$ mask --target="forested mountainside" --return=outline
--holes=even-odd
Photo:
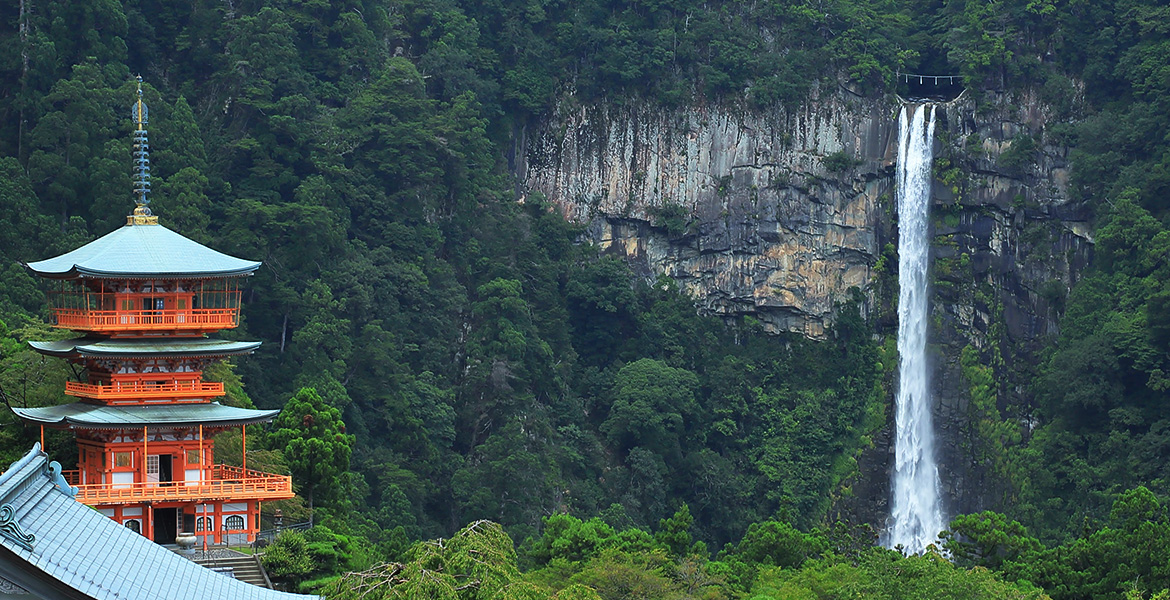
[[[230,401],[316,416],[318,431],[302,432],[293,416],[278,421],[255,460],[292,470],[300,490],[313,495],[320,530],[286,544],[290,579],[313,580],[390,559],[405,568],[464,578],[467,560],[409,542],[450,535],[477,518],[498,521],[521,546],[519,567],[547,567],[524,583],[553,590],[622,573],[662,577],[660,597],[700,593],[785,597],[847,572],[860,590],[897,595],[888,555],[856,551],[829,527],[848,504],[885,502],[885,497],[853,497],[859,459],[888,425],[896,354],[889,319],[897,247],[885,247],[864,284],[835,298],[824,335],[772,334],[751,314],[702,316],[680,286],[585,242],[583,223],[568,221],[538,194],[525,193],[514,174],[528,128],[575,104],[652,105],[665,112],[709,105],[747,114],[796,110],[824,90],[894,102],[898,72],[961,74],[975,111],[1029,96],[1047,115],[1043,129],[1021,128],[997,154],[997,168],[1033,175],[1052,148],[1067,149],[1069,201],[1089,220],[1094,260],[1072,280],[1038,288],[1057,324],[1033,359],[1018,361],[991,292],[973,285],[972,300],[993,317],[987,343],[963,351],[958,387],[965,388],[969,460],[988,467],[999,512],[960,520],[953,553],[961,568],[980,563],[1060,598],[1113,596],[1170,587],[1155,549],[1169,547],[1165,512],[1170,380],[1170,106],[1170,9],[1152,0],[691,2],[227,1],[173,2],[5,0],[0,4],[0,254],[0,386],[10,406],[60,404],[69,366],[31,353],[22,342],[49,337],[44,289],[18,263],[62,253],[118,227],[131,208],[129,105],[140,73],[150,108],[155,184],[152,208],[166,226],[219,250],[266,263],[248,283],[243,326],[226,335],[265,342],[257,354],[215,372],[230,384]],[[287,444],[300,434],[327,438],[338,461],[313,476]],[[976,145],[935,167],[939,181],[955,188],[981,170]],[[36,436],[6,415],[0,438],[10,459],[26,451]],[[668,235],[686,235],[690,216],[665,205],[644,224]],[[975,572],[918,560],[906,568],[930,577],[978,577]],[[844,152],[822,157],[821,175],[849,170],[857,157]],[[67,465],[76,451],[68,437],[49,437],[49,451]],[[963,282],[968,265],[956,254],[938,281]],[[498,582],[520,578],[509,548],[500,555]],[[1039,209],[1021,195],[1018,216],[1027,235]],[[1035,251],[1012,259],[1021,272],[1052,258]],[[1083,565],[1121,562],[1133,572],[1096,572]],[[681,583],[697,572],[713,578],[691,590]],[[715,562],[696,540],[728,551]]]

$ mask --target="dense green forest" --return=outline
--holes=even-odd
[[[171,229],[228,253],[266,263],[248,283],[243,326],[224,335],[265,342],[255,355],[211,372],[229,384],[231,402],[286,408],[254,458],[293,473],[303,500],[311,497],[318,529],[281,541],[289,582],[310,582],[392,561],[349,584],[383,577],[403,584],[489,578],[495,583],[427,597],[551,597],[788,597],[938,597],[941,588],[1034,598],[1037,585],[1054,598],[1118,597],[1170,588],[1164,555],[1170,444],[1170,61],[1170,9],[1155,0],[817,0],[744,3],[693,1],[238,0],[222,2],[2,0],[0,18],[0,388],[9,405],[61,404],[69,366],[31,354],[23,342],[50,337],[43,290],[18,264],[69,250],[116,228],[131,208],[129,106],[140,73],[151,110],[156,212]],[[898,71],[962,73],[971,95],[1030,88],[1061,116],[1050,134],[1072,149],[1074,195],[1095,215],[1095,263],[1066,300],[1060,329],[1020,401],[994,385],[1005,363],[987,355],[964,361],[964,373],[1004,419],[1035,423],[1025,436],[987,427],[1009,497],[999,511],[956,521],[951,563],[936,556],[900,559],[859,532],[837,533],[827,517],[875,432],[886,424],[896,358],[891,336],[860,313],[860,297],[841,298],[840,316],[824,342],[767,334],[750,318],[726,321],[700,316],[672,281],[638,279],[621,259],[602,255],[539,197],[517,202],[508,163],[515,131],[561,102],[730,103],[749,110],[798,105],[823,78],[868,96],[890,93]],[[4,458],[24,453],[35,436],[7,415],[0,436]],[[490,545],[495,570],[470,575],[466,544]],[[75,451],[67,437],[56,436],[49,450],[67,464]],[[622,576],[652,592],[605,592]],[[1124,578],[1084,564],[1127,564]],[[306,431],[294,416],[312,413],[319,428]],[[462,530],[484,518],[505,526]],[[447,546],[412,542],[452,536]]]

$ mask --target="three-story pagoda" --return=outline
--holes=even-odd
[[[29,424],[72,430],[78,442],[79,468],[65,475],[79,489],[75,498],[158,543],[172,543],[179,532],[193,532],[206,544],[252,541],[259,528],[260,502],[293,497],[291,478],[246,469],[246,431],[243,468],[214,464],[214,433],[272,420],[279,411],[236,408],[213,401],[226,393],[222,383],[203,381],[202,374],[209,364],[231,356],[252,353],[261,343],[212,339],[208,334],[238,326],[242,284],[261,264],[222,254],[161,226],[148,208],[150,185],[146,109],[140,86],[134,109],[135,209],[122,228],[66,254],[26,265],[33,274],[59,282],[50,296],[55,327],[79,331],[81,338],[29,344],[41,354],[63,358],[84,366],[84,381],[68,381],[64,393],[79,399],[70,405],[12,409]]]

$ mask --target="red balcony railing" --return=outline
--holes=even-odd
[[[109,401],[164,399],[199,399],[223,396],[225,391],[223,382],[181,381],[173,381],[160,384],[141,382],[113,382],[103,385],[67,381],[66,386],[66,394],[78,397]]]
[[[54,308],[55,326],[61,328],[89,331],[110,332],[167,331],[188,330],[205,332],[238,327],[239,308],[122,311],[108,310],[95,310],[64,308]]]
[[[181,481],[90,484],[78,485],[79,474],[78,470],[64,471],[63,475],[69,484],[78,488],[77,500],[88,505],[131,503],[154,501],[194,501],[259,499],[264,500],[288,499],[294,496],[291,477],[221,465],[217,465],[211,468],[211,479],[204,481]]]

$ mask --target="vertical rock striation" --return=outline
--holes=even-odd
[[[896,140],[893,135],[893,105],[832,94],[795,112],[750,113],[708,104],[668,111],[641,104],[578,106],[567,103],[533,135],[520,176],[527,190],[544,194],[571,220],[590,224],[590,236],[603,247],[625,253],[646,274],[664,273],[678,280],[706,312],[721,315],[752,314],[774,331],[797,331],[814,338],[823,335],[836,303],[844,299],[849,287],[868,288],[879,245],[880,198],[890,190]]]

